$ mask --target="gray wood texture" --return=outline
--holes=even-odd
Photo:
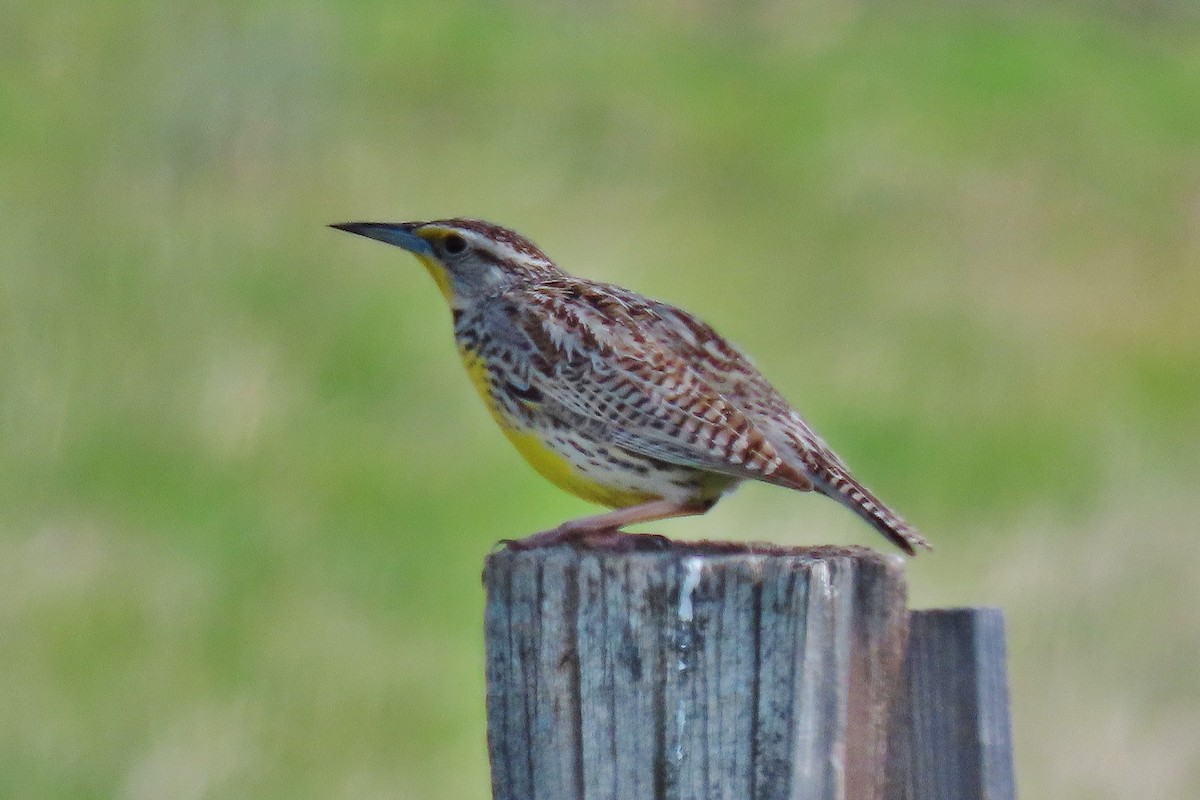
[[[907,618],[901,560],[858,548],[776,549],[676,544],[656,552],[614,552],[556,547],[523,552],[506,550],[490,555],[485,566],[488,740],[495,800],[867,800],[884,797],[890,704],[901,681]]]
[[[894,709],[887,800],[1014,800],[1015,792],[1005,655],[1005,639],[1003,613],[994,607],[911,611],[905,670],[905,687]]]

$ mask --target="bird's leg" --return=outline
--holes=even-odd
[[[703,514],[715,504],[715,500],[695,500],[682,502],[659,499],[601,514],[565,522],[553,529],[532,535],[524,539],[505,542],[510,549],[524,550],[564,543],[575,542],[604,543],[622,536],[619,529],[628,525],[679,517]]]

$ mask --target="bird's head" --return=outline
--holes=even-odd
[[[532,283],[562,274],[549,258],[530,241],[511,230],[479,220],[457,218],[446,220],[396,223],[356,222],[335,224],[331,227],[397,246],[414,254],[430,273],[451,306],[467,305],[476,299],[498,293],[512,287]]]

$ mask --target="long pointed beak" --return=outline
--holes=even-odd
[[[418,255],[432,255],[433,249],[429,242],[412,232],[424,223],[389,223],[367,222],[350,222],[329,225],[329,227],[345,231],[396,246]]]

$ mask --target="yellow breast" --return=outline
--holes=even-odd
[[[658,494],[608,486],[588,477],[564,455],[549,446],[543,435],[535,429],[518,429],[512,420],[503,413],[494,396],[486,364],[477,354],[463,349],[461,355],[469,377],[491,414],[506,436],[526,460],[537,472],[560,488],[588,501],[615,508],[627,507],[658,498]]]

